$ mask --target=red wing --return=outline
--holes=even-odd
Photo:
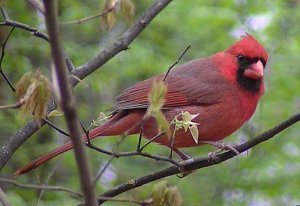
[[[218,70],[207,63],[207,61],[199,60],[195,61],[189,62],[177,68],[173,69],[167,77],[165,82],[167,86],[167,91],[163,108],[181,107],[185,106],[214,104],[220,102],[224,96],[224,91],[230,90],[229,85],[225,78],[221,75]],[[153,81],[162,79],[163,75],[160,75],[138,83],[131,87],[125,90],[116,98],[116,102],[113,110],[117,111],[121,110],[141,108],[146,108],[149,106],[148,95],[152,87]]]
[[[123,93],[116,97],[116,103],[114,107],[114,110],[135,109],[133,108],[147,108],[149,104],[148,99],[148,95],[152,87],[153,82],[154,80],[158,80],[162,78],[162,76],[157,76],[159,77],[152,78],[141,82],[123,91]],[[188,105],[189,103],[185,96],[179,92],[173,90],[171,86],[167,83],[167,93],[165,97],[165,102],[164,107],[175,107]]]

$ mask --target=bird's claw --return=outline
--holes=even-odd
[[[219,151],[220,153],[224,151],[231,151],[235,153],[237,155],[238,155],[241,153],[236,149],[235,148],[236,145],[233,145],[227,144],[223,142],[222,141],[218,147],[217,145],[218,149],[216,151],[217,155]]]
[[[210,156],[213,154],[215,155],[220,153],[224,151],[231,151],[235,153],[237,155],[241,154],[240,153],[235,147],[238,145],[233,145],[227,144],[223,142],[218,142],[206,141],[202,141],[202,143],[207,144],[214,145],[212,146],[218,147],[216,148],[218,149],[213,152],[209,153],[209,157]]]

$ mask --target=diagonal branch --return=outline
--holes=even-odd
[[[59,36],[57,16],[57,8],[56,1],[52,1],[44,0],[45,14],[45,19],[47,30],[49,34],[52,57],[55,67],[54,67],[57,80],[61,96],[61,107],[65,115],[65,119],[70,135],[73,146],[78,169],[80,178],[81,186],[84,196],[86,205],[95,206],[96,204],[96,199],[88,158],[85,149],[83,140],[81,136],[80,124],[76,108],[75,100],[70,83],[68,77],[68,73],[64,58],[61,41]]]
[[[105,49],[93,58],[80,67],[75,71],[75,75],[82,79],[98,69],[100,67],[113,57],[120,52],[127,49],[130,44],[147,26],[155,17],[158,14],[173,0],[158,0],[140,17],[136,23],[131,26],[110,48]]]
[[[89,61],[83,65],[77,70],[73,71],[75,75],[82,79],[87,76],[98,68],[104,64],[121,51],[124,49],[118,47],[118,45],[123,45],[123,48],[127,48],[132,41],[141,33],[154,18],[158,14],[173,0],[157,0],[140,18],[138,22],[137,22],[118,40],[109,48],[106,49],[101,52],[94,58]],[[29,122],[15,134],[8,138],[0,149],[0,171],[10,159],[15,151],[33,134],[40,128],[38,122],[32,120]],[[52,107],[50,109],[48,106],[48,111],[54,110],[54,102],[51,103]],[[78,82],[74,81],[73,83],[74,87]],[[43,126],[44,122],[40,125]],[[28,29],[26,26],[24,29]],[[20,26],[18,24],[16,27]],[[37,29],[32,29],[35,31]],[[4,23],[0,23],[0,25]],[[47,38],[48,41],[48,35]]]
[[[101,12],[101,13],[90,16],[77,20],[68,21],[64,22],[60,22],[59,24],[63,26],[64,25],[77,24],[81,24],[88,21],[95,19],[99,17],[101,17],[108,14],[109,13],[115,10],[116,4],[114,6],[106,10]]]
[[[30,26],[26,24],[22,23],[12,20],[8,19],[10,20],[5,20],[5,22],[0,22],[0,26],[4,26],[2,25],[9,26],[23,29],[24,30],[28,31],[34,35],[35,36],[39,38],[41,38],[47,41],[49,41],[49,38],[47,34],[42,32],[37,29]]]
[[[37,29],[30,26],[26,24],[15,21],[10,19],[8,15],[4,9],[2,8],[0,8],[1,13],[4,19],[4,22],[0,22],[0,26],[8,26],[20,28],[22,29],[30,32],[35,36],[39,38],[41,38],[47,41],[49,41],[49,38],[47,34],[42,32]]]
[[[169,176],[177,174],[188,171],[192,171],[198,169],[215,165],[223,162],[227,160],[232,158],[238,154],[230,150],[221,154],[204,157],[193,158],[185,161],[180,162],[180,167],[175,166],[171,166],[162,170],[149,174],[139,178],[134,179],[111,189],[101,195],[100,197],[113,197],[130,190],[159,179]],[[269,130],[266,131],[260,135],[253,139],[243,144],[236,147],[235,148],[241,153],[250,149],[259,144],[272,138],[277,134],[294,124],[300,121],[300,113],[293,116]],[[97,204],[102,204],[105,200],[99,200]]]

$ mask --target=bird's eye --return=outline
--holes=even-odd
[[[240,61],[240,62],[245,60],[245,56],[240,54],[238,55],[237,56],[238,61]]]

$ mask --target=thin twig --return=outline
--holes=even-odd
[[[101,177],[104,173],[105,171],[111,163],[115,157],[114,155],[113,155],[105,165],[99,172],[94,179],[94,184],[95,186],[97,182]],[[123,135],[121,139],[115,143],[112,150],[113,152],[115,154],[119,147],[126,137],[126,135]]]
[[[66,54],[66,50],[65,52],[65,57],[66,65],[68,69],[69,72],[73,71],[74,69],[75,71],[75,67],[69,56]]]
[[[116,3],[114,6],[110,8],[105,11],[101,12],[102,13],[97,14],[87,17],[77,20],[68,21],[59,23],[60,25],[64,25],[79,24],[86,22],[90,20],[97,19],[95,18],[101,17],[105,15],[106,15],[114,10],[116,6]]]
[[[45,11],[43,3],[41,1],[31,0],[27,0],[27,2],[28,2],[32,5],[39,11],[43,14],[45,13]]]
[[[111,189],[104,193],[99,196],[101,197],[113,197],[120,194],[132,189],[165,177],[177,174],[188,171],[192,171],[198,169],[215,165],[223,162],[227,160],[232,158],[238,154],[230,150],[229,151],[216,155],[210,155],[205,157],[201,157],[189,159],[181,162],[179,166],[171,166],[162,170],[131,180],[130,183],[125,183]],[[257,136],[257,137],[246,142],[234,148],[240,153],[241,153],[250,149],[259,144],[272,138],[279,133],[294,124],[300,121],[300,112],[274,127]],[[98,201],[98,204],[101,204],[105,201]]]
[[[79,171],[81,186],[84,195],[85,203],[90,206],[97,206],[94,188],[92,183],[92,179],[91,174],[89,163],[87,156],[82,138],[81,139],[80,125],[75,103],[75,99],[71,89],[71,86],[68,77],[68,75],[63,53],[62,46],[59,35],[57,17],[57,7],[56,2],[52,1],[44,0],[45,12],[45,18],[47,30],[51,41],[50,42],[52,56],[55,66],[56,75],[59,88],[61,95],[61,107],[65,115],[66,124],[67,124],[73,146],[74,147],[75,157],[77,163],[77,167]]]
[[[177,61],[172,64],[168,69],[168,70],[165,75],[163,79],[164,82],[166,78],[173,67],[180,62],[181,59],[185,54],[191,46],[190,44],[183,52],[177,60]]]
[[[4,8],[0,8],[1,13],[5,21],[9,20],[9,17],[7,13]]]
[[[70,137],[70,135],[68,133],[61,129],[53,123],[46,118],[42,118],[44,122],[54,129],[60,133],[68,137]]]
[[[8,19],[5,19],[5,21],[0,23],[0,26],[10,26],[15,27],[28,31],[34,35],[35,36],[39,38],[41,38],[49,42],[49,36],[45,33],[42,32],[35,28],[23,23],[12,20],[11,21],[8,17]]]
[[[9,79],[4,73],[2,69],[1,67],[0,72],[2,76],[5,80],[13,92],[15,92],[15,89],[12,83]]]
[[[3,206],[12,206],[3,190],[2,189],[1,187],[0,189],[0,202],[1,202]]]
[[[13,108],[14,109],[19,108],[25,103],[23,102],[19,101],[13,104],[6,105],[0,106],[0,110],[9,109]]]
[[[99,180],[106,170],[111,163],[115,158],[115,156],[112,156],[106,163],[103,168],[100,168],[100,170],[94,179],[94,186],[96,185]]]
[[[138,140],[138,143],[136,151],[141,151],[141,144],[143,133],[144,126],[144,122],[143,119],[140,127],[140,132]]]
[[[144,152],[139,151],[121,152],[116,153],[106,150],[96,147],[92,145],[86,145],[90,148],[99,152],[110,156],[114,156],[117,158],[123,157],[136,156],[141,156],[156,160],[156,161],[160,161],[167,162],[171,163],[175,165],[179,165],[180,164],[176,161],[165,156],[155,155]]]
[[[80,123],[81,127],[84,132],[85,135],[87,139],[87,145],[92,145],[89,135],[89,131],[87,130],[86,129],[83,123],[82,122],[81,120]]]
[[[148,205],[150,206],[152,202],[149,202],[149,200],[144,201],[140,201],[127,199],[116,198],[102,197],[98,197],[97,200],[100,201],[108,201],[115,202],[130,203],[136,204],[142,206],[148,206]],[[86,204],[82,203],[83,204],[79,204],[76,206],[86,206]]]
[[[79,192],[72,190],[68,188],[57,186],[48,186],[42,185],[24,184],[11,179],[4,178],[0,178],[0,182],[11,184],[17,187],[25,189],[36,190],[44,190],[56,192],[65,192],[73,196],[78,197],[83,197],[83,194]],[[107,201],[122,202],[126,202],[135,203],[141,205],[144,203],[139,201],[126,199],[121,199],[106,197],[97,197],[98,201],[103,200]]]
[[[142,147],[139,150],[127,152],[123,152],[109,151],[98,147],[93,145],[90,140],[89,136],[89,132],[85,129],[82,123],[81,124],[87,138],[86,143],[87,141],[86,146],[94,150],[107,155],[119,158],[120,157],[137,156],[141,156],[156,160],[156,161],[160,161],[169,162],[175,165],[178,165],[178,162],[168,157],[150,154],[142,151],[146,147],[161,135],[164,133],[162,132],[161,132],[156,135],[151,139]],[[122,135],[122,139],[116,144],[116,148],[118,147],[120,143],[124,140],[131,131],[143,122],[144,119],[140,120],[142,121],[137,122],[132,126]]]
[[[8,40],[13,32],[15,28],[14,26],[10,31],[3,44],[2,45],[1,53],[0,62],[0,72],[3,77],[14,93],[15,91],[15,89],[12,83],[9,79],[4,73],[2,68],[2,64],[5,54],[5,48],[8,41]],[[3,11],[5,11],[4,8]],[[1,10],[2,12],[2,7]]]
[[[117,202],[132,203],[142,206],[145,204],[143,200],[143,202],[141,201],[126,199],[122,199],[118,198],[120,199],[115,198],[101,197],[96,198],[98,199],[98,201],[106,200],[108,201]]]
[[[47,186],[51,178],[55,172],[58,167],[58,166],[60,163],[59,161],[58,164],[54,165],[56,166],[52,168],[44,183],[43,182],[42,186]],[[39,201],[41,200],[44,194],[44,191],[46,190],[42,189],[41,188],[38,198],[35,203],[34,206],[37,206]]]
[[[47,190],[59,192],[65,192],[70,194],[74,196],[80,197],[84,196],[81,193],[74,191],[70,189],[58,186],[52,186],[38,185],[26,184],[20,183],[16,181],[11,179],[1,178],[0,177],[0,182],[2,182],[12,184],[17,187],[25,189],[43,190]]]
[[[141,147],[139,151],[141,151],[151,143],[154,141],[164,133],[165,132],[161,132],[157,134],[149,140],[146,144]]]

